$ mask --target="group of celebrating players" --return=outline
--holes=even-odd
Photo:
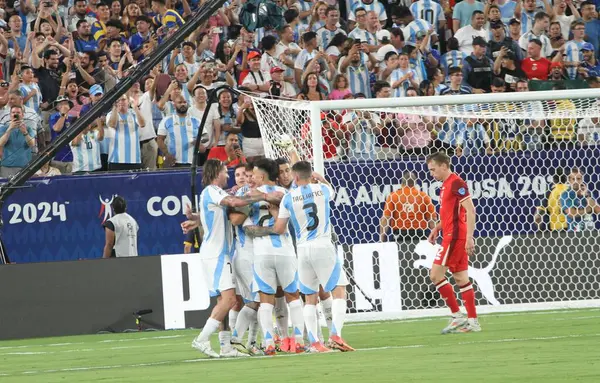
[[[199,213],[194,213],[188,208],[186,221],[181,224],[184,234],[201,226],[204,234],[200,252],[205,280],[211,296],[217,297],[217,303],[201,332],[192,342],[193,347],[210,357],[244,357],[252,355],[274,355],[278,351],[294,353],[308,352],[355,351],[341,338],[347,309],[346,292],[347,279],[332,241],[330,204],[335,191],[323,176],[313,171],[310,162],[296,160],[291,167],[287,161],[263,158],[235,169],[238,185],[228,193],[225,189],[229,176],[226,166],[219,160],[207,160],[203,168],[203,189],[199,201]],[[442,333],[481,331],[475,309],[474,293],[467,274],[468,257],[474,250],[473,238],[475,211],[465,182],[450,170],[450,159],[442,152],[428,157],[427,164],[432,177],[444,182],[441,191],[440,224],[432,231],[429,240],[434,242],[443,230],[442,250],[435,260],[430,277],[454,315]],[[449,269],[460,287],[467,317],[459,309],[453,288],[444,277]],[[319,299],[329,332],[328,342],[324,342],[320,329],[317,306]],[[209,338],[219,329],[220,353],[213,351]],[[256,342],[258,328],[262,329],[262,348]],[[274,309],[276,314],[277,334],[273,322]],[[241,343],[248,330],[247,345]],[[239,310],[240,296],[245,304]],[[229,318],[229,329],[222,322]]]

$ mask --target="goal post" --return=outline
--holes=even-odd
[[[588,307],[600,307],[600,208],[587,209],[580,204],[600,202],[600,89],[585,89],[454,96],[409,97],[307,102],[252,98],[268,158],[290,155],[277,144],[283,134],[291,137],[299,157],[312,162],[315,170],[325,174],[336,190],[331,212],[340,254],[351,283],[348,288],[350,320],[377,320],[442,315],[449,313],[429,280],[428,274],[438,248],[425,242],[430,222],[436,219],[440,183],[432,179],[427,170],[425,156],[441,150],[451,155],[453,170],[466,180],[477,210],[476,253],[470,260],[469,273],[474,283],[480,313]],[[413,185],[424,194],[414,194],[403,186]],[[589,198],[582,195],[581,186],[589,190]],[[574,212],[573,218],[566,217],[565,213]]]

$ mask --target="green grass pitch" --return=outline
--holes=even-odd
[[[0,342],[0,382],[258,382],[437,382],[453,380],[467,382],[600,382],[600,309],[486,315],[479,318],[483,328],[482,333],[440,335],[438,331],[446,325],[446,318],[430,318],[400,321],[361,323],[349,323],[344,329],[344,338],[358,351],[349,353],[286,355],[240,359],[208,360],[190,346],[196,330],[63,337]]]

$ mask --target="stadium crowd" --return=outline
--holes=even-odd
[[[260,126],[249,95],[296,100],[354,99],[381,97],[413,97],[588,87],[598,87],[600,22],[595,2],[564,0],[520,0],[409,1],[354,0],[350,3],[332,1],[276,0],[285,22],[281,29],[259,28],[250,33],[242,24],[239,13],[247,0],[231,0],[113,105],[109,114],[98,119],[42,168],[38,175],[83,174],[96,171],[168,168],[190,165],[195,141],[210,90],[226,84],[242,93],[221,91],[202,132],[202,159],[219,158],[231,166],[264,155]],[[0,1],[0,53],[2,82],[0,86],[0,177],[14,175],[95,104],[165,39],[172,35],[205,1],[134,0]],[[355,112],[324,116],[323,132],[327,159],[375,159],[400,154],[425,154],[442,147],[458,155],[491,154],[509,151],[595,144],[599,141],[598,120],[512,121],[494,124],[483,121],[433,121],[417,116],[379,116],[369,113]],[[551,108],[568,109],[576,107],[569,101],[553,103]]]

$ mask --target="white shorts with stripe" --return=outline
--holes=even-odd
[[[307,295],[318,293],[320,284],[323,288],[325,292],[330,292],[337,286],[346,286],[348,282],[342,267],[342,263],[338,257],[335,248],[329,239],[323,239],[308,242],[298,246],[298,268],[300,292]]]
[[[233,281],[232,267],[228,256],[223,255],[221,256],[202,256],[201,254],[203,274],[211,297],[219,296],[222,291],[236,288]]]
[[[236,246],[236,252],[232,262],[237,294],[241,296],[246,303],[251,302],[259,302],[258,295],[257,293],[253,291],[253,283],[254,279],[253,270],[253,252],[251,247],[244,248],[239,246]]]
[[[281,286],[286,293],[294,293],[298,291],[298,283],[297,260],[293,248],[289,249],[282,248],[282,253],[278,254],[254,254],[254,291],[259,291],[266,294],[275,294],[278,286]]]

